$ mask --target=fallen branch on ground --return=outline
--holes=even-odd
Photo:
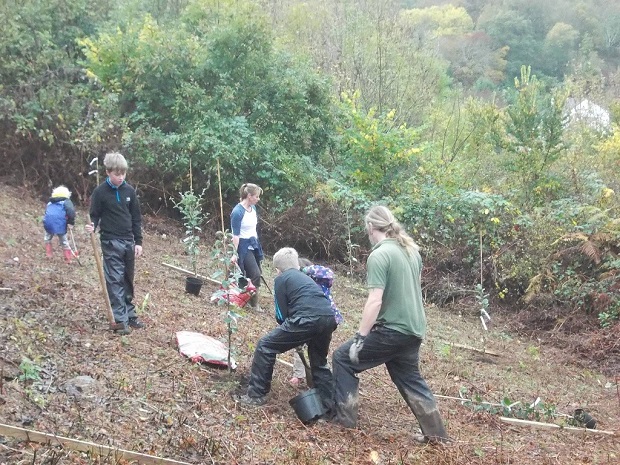
[[[451,342],[443,341],[439,340],[438,342],[454,347],[459,348],[465,349],[473,351],[484,354],[486,354],[499,357],[502,354],[499,354],[499,353],[485,348],[481,349],[476,348],[469,346]]]
[[[101,456],[110,456],[117,460],[135,460],[142,464],[151,465],[192,465],[188,463],[154,456],[93,443],[64,437],[32,430],[25,429],[4,424],[0,424],[0,435],[4,435],[31,442],[35,442],[52,445]]]

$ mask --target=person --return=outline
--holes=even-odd
[[[279,250],[273,257],[273,265],[278,273],[274,282],[275,304],[275,316],[279,325],[259,340],[254,353],[247,392],[238,399],[243,405],[262,406],[266,401],[266,396],[270,391],[276,355],[308,343],[309,363],[314,384],[320,396],[325,413],[333,410],[333,377],[327,362],[327,357],[333,331],[336,329],[336,322],[328,301],[321,290],[312,279],[300,270],[298,254],[295,249],[286,247]]]
[[[231,228],[233,236],[232,240],[236,251],[233,261],[237,263],[244,276],[252,282],[256,289],[249,302],[252,309],[260,312],[259,297],[259,292],[261,276],[261,263],[264,256],[257,232],[258,217],[256,205],[259,201],[262,190],[257,184],[245,183],[240,187],[240,201],[233,209],[231,213]]]
[[[73,229],[75,222],[76,210],[70,198],[72,194],[67,187],[61,185],[53,189],[52,194],[47,204],[43,222],[45,232],[44,241],[47,258],[52,258],[53,254],[53,248],[52,241],[54,236],[57,236],[62,247],[65,261],[69,265],[71,262],[73,253],[67,237],[67,229]]]
[[[108,178],[93,191],[91,199],[90,214],[91,223],[86,225],[86,232],[93,233],[99,226],[106,284],[115,321],[120,327],[115,333],[122,335],[130,334],[132,329],[142,329],[146,325],[139,320],[133,303],[135,258],[142,256],[142,234],[140,205],[135,189],[125,181],[128,165],[124,156],[119,153],[108,153],[103,160]]]
[[[446,442],[448,437],[434,397],[419,370],[419,350],[426,331],[426,319],[422,301],[421,284],[422,262],[418,246],[404,230],[387,207],[377,206],[370,209],[365,219],[367,233],[373,247],[367,261],[367,285],[369,292],[356,335],[336,349],[333,355],[333,366],[335,382],[335,421],[345,427],[354,428],[357,422],[359,402],[359,373],[382,364],[386,365],[389,375],[418,421],[422,434],[413,438],[420,442]]]
[[[299,258],[300,270],[313,279],[313,280],[321,289],[324,295],[328,299],[337,325],[340,325],[344,319],[333,298],[331,292],[331,288],[333,284],[334,277],[334,273],[330,268],[315,264],[307,258]],[[305,368],[301,359],[297,352],[293,352],[293,364],[292,377],[288,382],[297,388],[305,379]]]

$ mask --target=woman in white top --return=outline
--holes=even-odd
[[[251,306],[255,311],[260,311],[260,307],[258,303],[258,294],[261,278],[261,262],[263,259],[263,252],[258,237],[257,230],[258,218],[256,205],[259,201],[262,190],[257,184],[245,183],[240,187],[240,201],[233,209],[231,215],[231,228],[233,236],[233,243],[237,252],[235,259],[245,277],[250,280],[256,288],[256,292],[249,302]]]

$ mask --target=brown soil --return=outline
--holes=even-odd
[[[546,332],[527,338],[510,331],[516,322],[493,314],[493,326],[484,334],[474,312],[460,314],[428,306],[429,333],[422,351],[422,370],[437,399],[453,442],[445,447],[417,446],[411,438],[417,424],[382,366],[360,375],[361,400],[359,428],[350,431],[326,422],[304,427],[287,402],[300,391],[288,384],[291,368],[277,362],[272,390],[266,407],[243,408],[231,396],[246,379],[256,340],[275,325],[268,293],[262,290],[261,302],[267,313],[245,313],[233,337],[233,352],[239,366],[235,372],[192,363],[177,352],[175,333],[181,330],[196,331],[226,341],[225,309],[208,301],[216,286],[206,284],[197,298],[184,293],[184,276],[160,264],[164,262],[187,268],[180,239],[182,227],[156,217],[145,217],[145,255],[137,262],[136,302],[141,305],[149,295],[142,317],[149,327],[122,338],[109,332],[93,252],[88,237],[81,232],[87,213],[80,211],[75,233],[81,264],[64,265],[58,248],[52,261],[44,258],[40,220],[45,205],[23,190],[5,186],[0,191],[0,288],[0,392],[0,423],[195,464],[620,464],[620,439],[616,436],[515,425],[500,421],[500,414],[487,404],[461,405],[458,396],[493,403],[516,403],[514,413],[528,413],[526,407],[540,397],[539,408],[529,418],[563,425],[576,407],[584,408],[598,421],[597,430],[620,431],[620,395],[613,369],[618,359],[605,363],[607,376],[589,363],[593,354],[569,351],[566,336],[562,347],[547,343]],[[0,464],[120,464],[133,462],[17,440],[5,431],[0,433]],[[333,293],[347,320],[335,333],[333,348],[355,333],[366,294],[363,285],[339,272]],[[66,392],[65,382],[83,374],[98,380],[97,387],[81,396]],[[618,343],[617,325],[613,331],[572,336],[608,344]],[[482,337],[487,348],[500,354],[493,356],[445,344],[449,342],[482,349]],[[22,379],[33,371],[21,362],[27,357],[41,370],[35,380]],[[214,270],[205,249],[200,274],[208,275]],[[267,283],[274,278],[267,259],[265,269]],[[595,353],[597,359],[605,358],[605,353]],[[291,362],[290,353],[281,357]]]

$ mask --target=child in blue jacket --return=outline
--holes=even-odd
[[[50,259],[53,255],[53,250],[52,241],[54,236],[58,236],[59,242],[63,249],[64,258],[66,263],[70,265],[73,253],[67,237],[67,230],[72,229],[75,223],[75,217],[76,213],[74,205],[70,199],[71,193],[66,186],[61,185],[52,190],[52,195],[48,202],[43,220],[43,224],[45,231],[44,241],[45,245],[46,255]]]

